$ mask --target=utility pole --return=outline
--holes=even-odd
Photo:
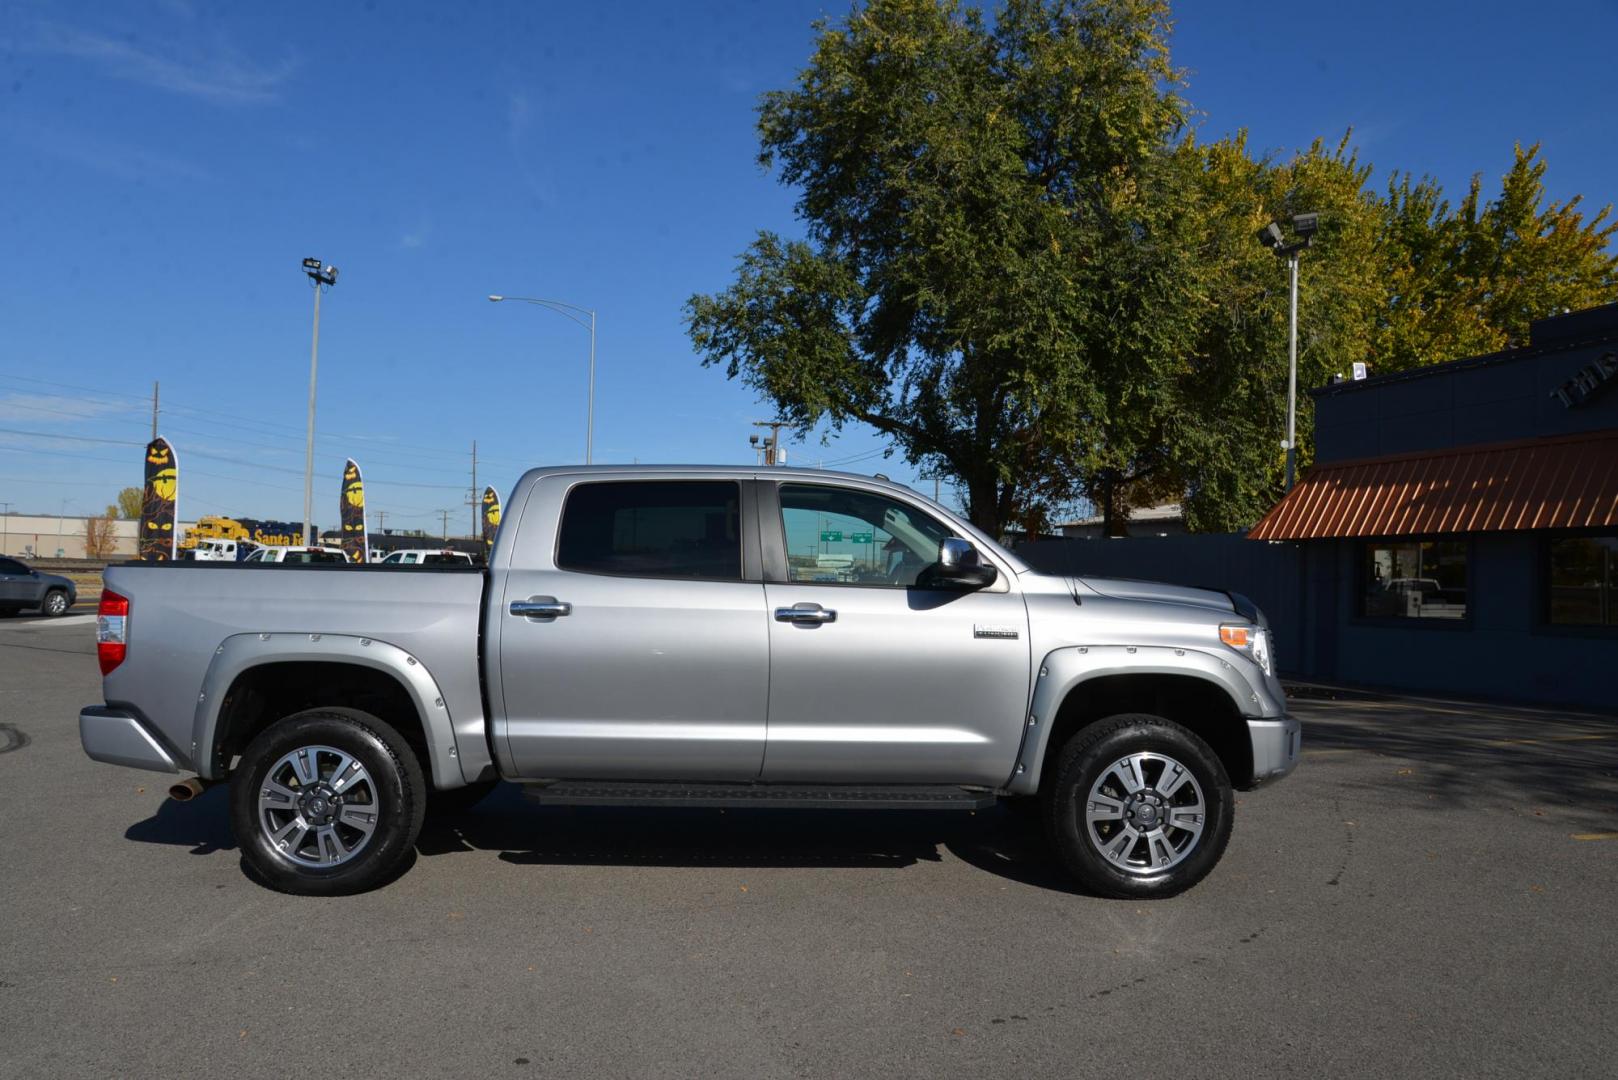
[[[152,404],[152,440],[157,439],[158,429],[159,403],[159,382],[154,379],[154,384]]]
[[[448,517],[451,511],[447,509],[443,509],[439,511],[442,519],[442,535],[447,547],[449,537],[448,536],[447,527]]]
[[[471,489],[468,504],[471,508],[471,518],[472,526],[471,535],[475,540],[480,534],[479,514],[481,507],[481,500],[477,482],[477,443],[475,438],[472,442],[471,460]]]
[[[3,515],[0,515],[0,556],[6,555],[9,544],[9,518],[13,502],[0,502],[0,507],[4,508]]]
[[[312,546],[312,482],[315,432],[316,386],[321,291],[323,285],[334,286],[338,275],[337,267],[322,264],[319,258],[302,259],[302,268],[314,285],[314,315],[307,417],[306,462],[303,515],[303,545]]]
[[[762,465],[769,467],[786,464],[786,456],[779,445],[779,432],[782,427],[789,426],[785,421],[759,421],[752,423],[754,427],[770,428],[771,432],[761,443],[758,435],[750,435],[750,444],[762,453]]]
[[[385,534],[385,520],[387,513],[385,510],[377,510],[378,524],[378,531]]]

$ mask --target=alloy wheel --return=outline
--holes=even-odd
[[[380,800],[377,785],[364,765],[351,754],[328,745],[301,746],[278,759],[261,781],[257,798],[259,825],[274,852],[300,866],[327,870],[352,860],[370,842],[380,817]]]
[[[1207,805],[1201,786],[1188,768],[1176,759],[1160,753],[1134,753],[1118,759],[1103,769],[1092,786],[1084,806],[1084,833],[1109,864],[1122,871],[1137,876],[1156,875],[1177,865],[1189,856],[1200,840],[1207,817]]]

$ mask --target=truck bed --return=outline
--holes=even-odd
[[[221,663],[281,662],[344,650],[364,660],[396,649],[431,678],[454,731],[454,747],[444,748],[451,763],[458,760],[463,742],[473,753],[456,768],[488,760],[477,646],[485,572],[474,567],[295,566],[192,562],[159,564],[127,563],[107,568],[104,587],[129,599],[127,659],[105,677],[105,700],[112,708],[139,702],[145,719],[180,766],[210,776],[209,762],[198,760],[197,749],[219,703],[206,700],[208,693],[223,695]]]

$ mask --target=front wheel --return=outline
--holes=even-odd
[[[1082,887],[1102,897],[1148,899],[1169,897],[1189,889],[1208,875],[1222,856],[1231,832],[1233,795],[1228,775],[1218,757],[1202,739],[1179,724],[1151,714],[1119,714],[1097,722],[1076,733],[1061,750],[1043,797],[1047,831],[1064,866]]]
[[[326,708],[297,713],[270,726],[249,744],[231,781],[230,819],[245,861],[258,877],[275,890],[300,895],[345,895],[366,891],[390,881],[407,866],[426,811],[426,784],[415,756],[398,732],[372,715],[352,709]]]
[[[52,590],[45,598],[41,608],[42,614],[48,617],[59,617],[65,615],[69,608],[68,599],[66,593],[60,590]]]

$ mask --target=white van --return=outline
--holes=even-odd
[[[282,563],[289,564],[337,563],[348,563],[347,557],[339,547],[265,546],[249,554],[244,562]]]
[[[452,565],[472,566],[471,555],[449,549],[402,549],[391,552],[381,560],[381,565],[408,566],[433,565],[439,566]]]

